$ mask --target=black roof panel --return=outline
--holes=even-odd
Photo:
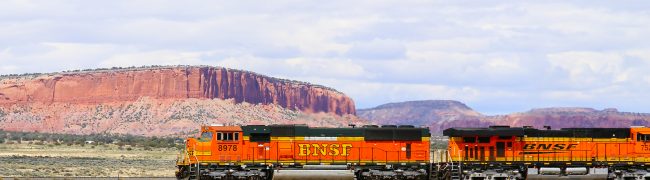
[[[530,137],[574,137],[597,138],[630,138],[630,128],[564,128],[557,130],[550,129],[550,130],[542,129],[544,130],[530,128],[499,126],[484,128],[450,128],[443,131],[443,136],[455,137],[478,136],[516,136],[521,137],[525,136]]]

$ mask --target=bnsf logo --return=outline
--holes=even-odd
[[[299,148],[299,156],[309,156],[307,155],[317,156],[321,155],[325,156],[329,155],[330,156],[348,156],[350,148],[352,148],[352,144],[298,144]]]
[[[576,147],[579,144],[525,144],[523,148],[525,150],[569,150]]]

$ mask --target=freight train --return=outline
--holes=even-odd
[[[445,179],[491,180],[496,179],[650,179],[650,150],[650,128],[642,127],[620,128],[591,128],[537,129],[530,127],[493,126],[486,128],[451,128],[443,131],[443,135],[448,137],[448,148],[444,150],[432,150],[430,144],[431,134],[427,128],[395,125],[336,128],[309,127],[304,125],[250,125],[248,126],[202,126],[200,137],[187,139],[185,151],[179,156],[176,176],[180,179],[272,179],[275,170],[284,169],[343,169],[353,171],[355,179],[428,179],[432,180]]]

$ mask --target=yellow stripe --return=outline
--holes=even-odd
[[[199,156],[209,156],[211,155],[211,151],[194,151],[194,155]]]
[[[303,137],[271,137],[271,140],[276,141],[290,141],[294,140],[295,141],[304,141],[305,138]]]
[[[271,137],[271,140],[276,141],[304,141],[305,139],[305,137],[301,137],[295,136],[297,137]],[[336,137],[336,140],[339,141],[363,141],[366,139],[363,137]],[[244,137],[244,140],[248,140],[247,137]]]
[[[294,137],[271,137],[271,140],[276,141],[304,141],[305,139],[305,137],[301,137],[298,136]],[[337,141],[365,141],[365,138],[363,137],[336,137],[337,139]],[[422,141],[430,141],[430,137],[422,137]],[[243,136],[243,140],[248,141],[250,141],[250,137],[248,136]]]
[[[462,137],[450,137],[450,141],[462,141],[463,140]]]
[[[306,161],[302,160],[298,160],[292,161],[294,160],[276,161],[269,160],[265,161],[263,160],[259,160],[251,161],[253,160],[237,161],[238,162],[230,161],[206,160],[200,161],[202,160],[198,161],[201,163],[218,163],[223,164],[236,163],[234,164],[243,163],[296,163],[304,164],[311,163],[309,164],[318,163],[322,164],[341,163],[424,163],[428,161],[423,160],[419,160],[397,161],[344,161],[338,160],[334,161],[328,160],[320,160],[322,161],[314,160]]]
[[[337,137],[337,141],[363,141],[365,140],[364,137]]]

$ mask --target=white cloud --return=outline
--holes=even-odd
[[[373,77],[373,73],[365,71],[364,67],[348,59],[332,59],[310,58],[271,59],[265,59],[248,55],[244,56],[230,57],[220,61],[216,61],[215,65],[232,68],[249,70],[259,72],[267,72],[285,78],[289,78],[298,79],[306,77],[341,78],[349,79],[368,78]]]
[[[273,76],[324,84],[350,94],[362,108],[390,101],[425,99],[456,99],[468,102],[482,111],[513,111],[542,106],[589,106],[596,107],[619,106],[631,111],[643,111],[650,103],[641,101],[650,89],[650,50],[648,46],[650,23],[646,3],[642,1],[624,2],[558,1],[533,2],[455,1],[349,1],[307,2],[283,1],[264,2],[200,1],[183,2],[173,1],[145,1],[75,2],[63,1],[6,1],[0,9],[0,74],[58,71],[101,67],[178,64],[206,64],[249,70]]]

